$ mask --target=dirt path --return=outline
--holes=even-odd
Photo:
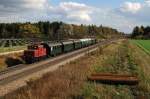
[[[142,49],[137,46],[132,44],[133,45],[130,45],[131,48],[134,56],[134,60],[135,59],[137,64],[142,67],[142,68],[147,75],[150,75],[150,63],[149,58],[150,60],[150,55],[149,55],[142,50]]]
[[[134,45],[131,43],[129,47],[130,47],[130,49],[132,52],[132,56],[135,63],[136,66],[137,64],[138,68],[137,73],[140,79],[140,81],[139,86],[135,89],[139,90],[136,92],[140,93],[141,98],[140,96],[140,98],[145,99],[149,99],[150,97],[150,75],[149,77],[150,73],[150,56],[146,53],[140,48],[138,46]]]

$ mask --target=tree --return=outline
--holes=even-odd
[[[61,22],[54,22],[50,23],[49,21],[45,22],[39,21],[41,22],[36,23],[32,23],[28,22],[29,23],[0,23],[0,38],[27,38],[40,37],[45,38],[49,40],[56,40],[61,39],[74,38],[74,39],[87,37],[91,37],[91,36],[95,37],[97,36],[101,38],[111,38],[121,34],[115,29],[113,29],[109,27],[104,26],[100,25],[102,26],[90,25],[82,25],[84,24],[78,25],[72,24],[68,24]],[[148,28],[144,29],[144,31],[149,31]],[[146,32],[145,32],[143,33],[148,33]]]
[[[58,31],[59,35],[59,38],[62,39],[67,39],[73,37],[73,26],[68,24],[62,24],[59,29]]]
[[[35,26],[30,24],[31,23],[26,23],[28,24],[24,24],[19,27],[20,31],[21,32],[23,37],[28,38],[26,37],[33,38],[40,37],[40,33],[39,28]]]
[[[136,37],[139,33],[139,27],[137,25],[133,30],[132,34],[132,38]]]

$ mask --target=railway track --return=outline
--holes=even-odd
[[[62,65],[63,65],[73,60],[85,55],[85,54],[89,52],[94,51],[100,46],[106,45],[111,43],[117,40],[107,40],[92,46],[85,48],[74,51],[69,53],[63,54],[53,58],[49,59],[36,63],[28,65],[23,64],[10,68],[7,69],[7,70],[0,72],[0,97],[5,95],[17,89],[18,88],[26,85],[26,81],[31,78],[34,77],[40,77],[45,73],[56,70],[57,69]]]

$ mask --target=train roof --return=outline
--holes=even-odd
[[[74,42],[72,41],[64,41],[61,43],[66,44],[72,44]]]
[[[80,39],[80,41],[88,41],[92,39],[90,38],[83,38],[85,39]]]
[[[47,44],[49,46],[55,46],[62,45],[62,43],[58,42],[45,42],[42,44]]]
[[[72,40],[75,42],[81,42],[79,39],[77,40]]]
[[[62,45],[62,43],[58,42],[52,42],[47,44],[50,46],[55,46]]]

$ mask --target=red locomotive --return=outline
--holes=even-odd
[[[32,44],[34,45],[29,45],[27,50],[24,51],[24,58],[26,62],[31,63],[38,61],[46,57],[47,56],[46,52],[46,48],[42,47],[44,46],[40,44]]]

